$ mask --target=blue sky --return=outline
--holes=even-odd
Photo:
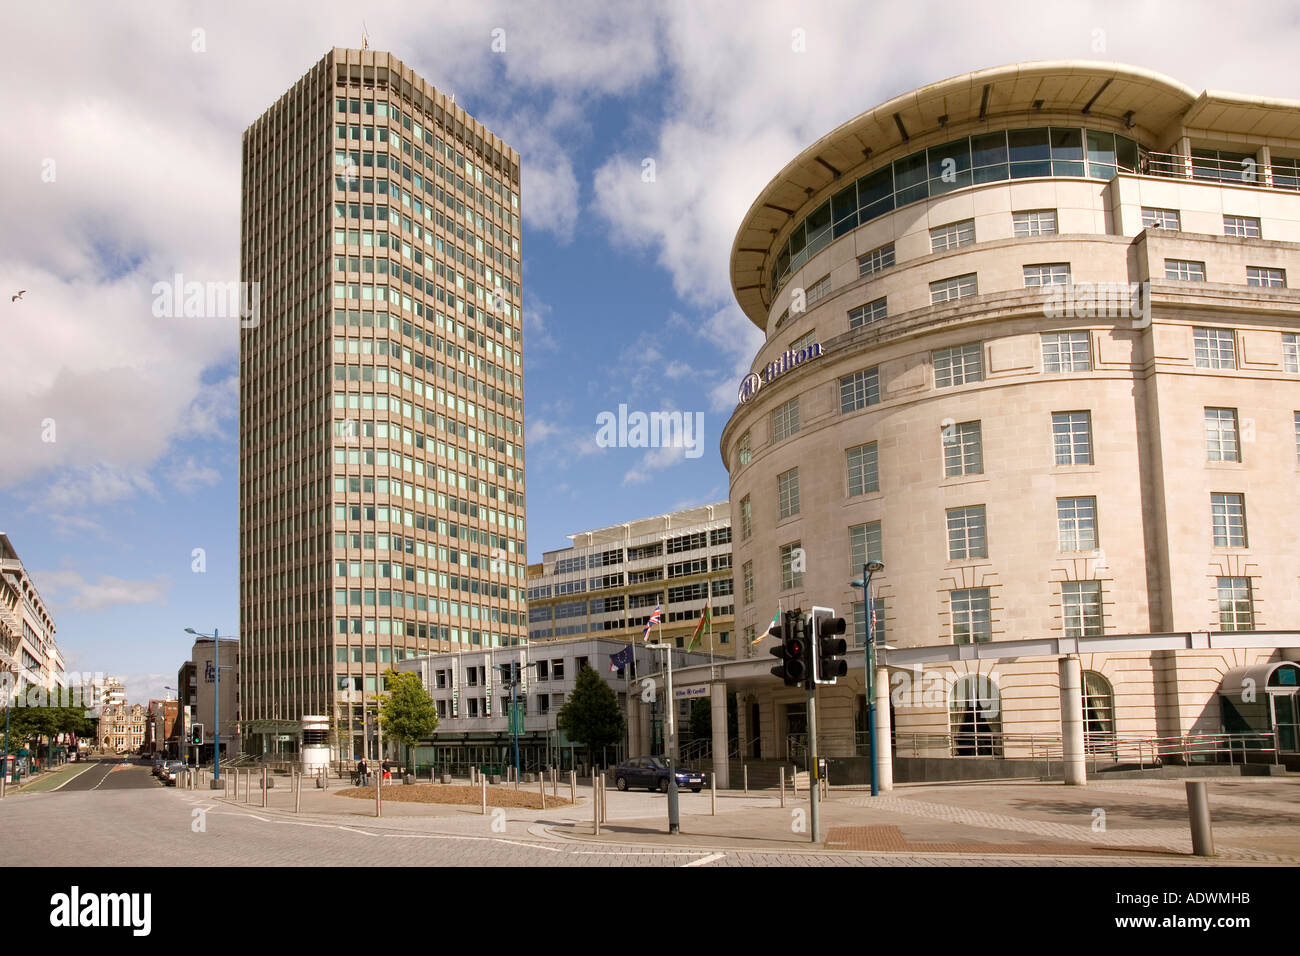
[[[239,133],[332,46],[358,46],[364,19],[372,48],[392,51],[506,139],[523,154],[525,353],[529,558],[562,546],[573,532],[727,498],[727,477],[716,448],[739,382],[761,338],[730,297],[726,259],[738,222],[761,187],[801,149],[840,123],[899,92],[968,70],[1028,59],[1110,59],[1151,68],[1192,86],[1300,99],[1292,52],[1300,34],[1295,15],[1267,5],[1231,18],[1213,4],[936,4],[598,3],[551,4],[415,5],[175,3],[5,5],[0,21],[10,49],[0,66],[0,173],[8,185],[1,243],[0,520],[53,610],[70,669],[124,674],[133,698],[162,691],[189,650],[184,627],[237,631],[237,322],[218,319],[156,319],[149,310],[151,285],[178,272],[205,282],[238,278]],[[597,447],[597,416],[622,404],[635,411],[678,410],[703,416],[703,452]],[[56,423],[55,441],[41,440],[46,420]],[[205,571],[194,572],[195,548],[203,549]],[[491,49],[498,28],[506,49]]]

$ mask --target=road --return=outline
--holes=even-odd
[[[138,789],[158,786],[147,768],[138,766],[123,759],[107,759],[93,763],[85,770],[54,792],[60,794],[95,790]]]

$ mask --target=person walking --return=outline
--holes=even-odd
[[[389,785],[391,782],[391,766],[389,761],[386,757],[382,762],[381,766],[382,772],[382,777],[384,785]]]
[[[356,768],[358,786],[365,786],[368,781],[368,769],[364,758],[359,758]]]

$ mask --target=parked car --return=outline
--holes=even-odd
[[[658,757],[640,757],[621,762],[615,769],[615,780],[617,789],[623,792],[636,786],[666,792],[669,788],[669,769],[666,761]],[[704,775],[700,772],[677,768],[675,775],[679,789],[688,788],[697,793],[704,787]]]
[[[170,760],[164,766],[160,778],[167,786],[175,786],[179,775],[186,769],[186,765],[184,761],[178,760]]]

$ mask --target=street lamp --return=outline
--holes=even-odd
[[[648,648],[665,650],[667,658],[666,683],[667,700],[666,705],[668,728],[667,757],[669,776],[669,784],[667,793],[669,822],[669,834],[680,834],[679,797],[674,756],[676,748],[675,713],[676,708],[673,696],[672,669],[672,645],[662,642],[644,645]]]
[[[853,580],[851,587],[863,587],[866,643],[865,652],[867,711],[868,719],[869,749],[871,792],[873,797],[879,795],[879,779],[876,758],[876,722],[874,680],[874,641],[872,631],[872,620],[874,615],[869,588],[872,575],[884,570],[883,562],[875,561],[864,565],[862,578]]]
[[[492,664],[492,669],[510,673],[510,677],[505,682],[509,684],[511,696],[509,724],[511,728],[515,774],[515,782],[517,786],[520,778],[520,764],[518,740],[518,724],[515,713],[516,707],[516,690],[519,680],[514,677],[515,670],[514,661],[508,665],[502,664]],[[529,667],[536,666],[537,662],[524,662],[521,667]],[[520,676],[523,670],[519,670]]]
[[[216,789],[216,785],[220,780],[220,670],[223,669],[220,660],[220,649],[218,629],[214,628],[213,634],[209,635],[199,632],[192,628],[186,628],[185,632],[194,636],[213,639],[214,645],[214,669],[215,673],[214,706],[214,763],[213,788]],[[196,764],[198,759],[196,747]],[[230,669],[229,664],[226,669]]]

